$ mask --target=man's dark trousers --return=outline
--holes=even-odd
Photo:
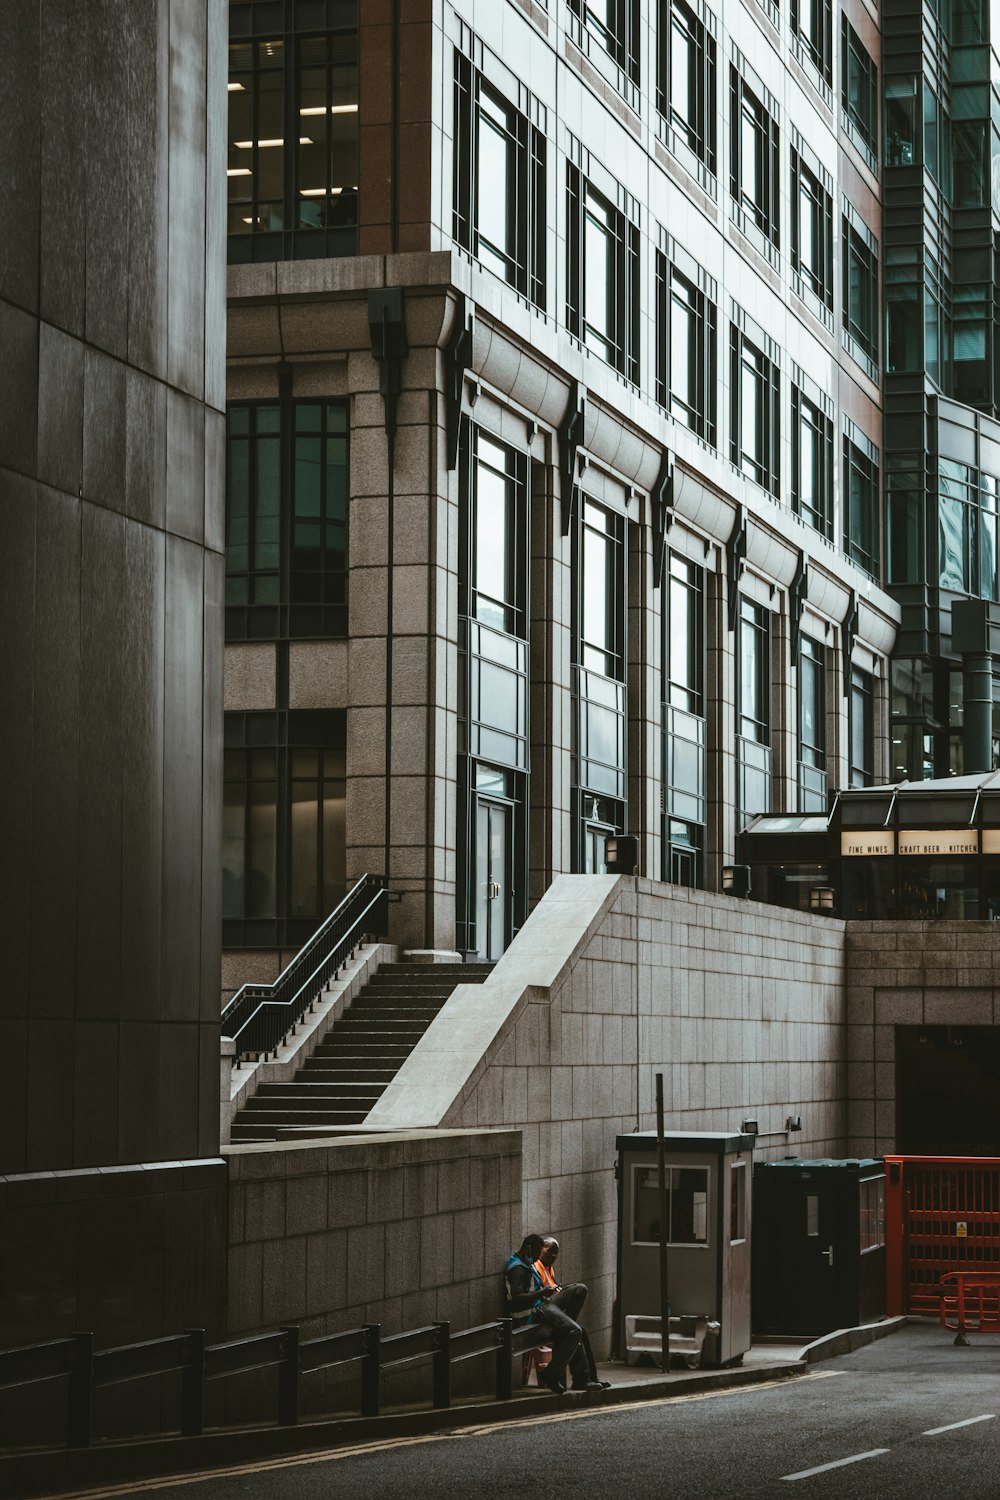
[[[537,1319],[551,1332],[550,1342],[553,1356],[546,1372],[548,1382],[563,1381],[566,1368],[580,1347],[583,1335],[578,1319],[587,1296],[587,1286],[579,1283],[564,1287],[543,1302],[536,1314]]]

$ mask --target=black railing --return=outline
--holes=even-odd
[[[69,1447],[89,1447],[93,1439],[93,1396],[96,1389],[175,1371],[182,1372],[180,1423],[169,1431],[197,1437],[205,1431],[205,1383],[261,1369],[278,1368],[277,1425],[296,1425],[300,1418],[301,1377],[337,1367],[358,1366],[361,1416],[379,1416],[382,1409],[381,1373],[418,1362],[431,1362],[433,1409],[451,1408],[451,1368],[456,1363],[489,1355],[495,1359],[493,1385],[497,1401],[513,1398],[512,1358],[546,1343],[552,1334],[537,1324],[516,1327],[510,1318],[504,1318],[452,1334],[448,1321],[382,1338],[379,1324],[300,1342],[298,1326],[207,1347],[203,1329],[104,1350],[95,1350],[92,1332],[49,1343],[0,1352],[0,1391],[68,1378],[69,1396],[66,1411],[66,1442]],[[6,1450],[19,1446],[5,1438]]]
[[[245,984],[222,1011],[221,1034],[237,1043],[234,1064],[245,1058],[273,1053],[313,1004],[325,986],[365,939],[386,934],[388,893],[382,876],[365,874],[272,984]]]

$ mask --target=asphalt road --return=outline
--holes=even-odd
[[[90,1492],[104,1496],[155,1495],[156,1500],[464,1500],[480,1495],[540,1500],[580,1494],[599,1500],[663,1495],[671,1500],[766,1500],[780,1496],[790,1500],[1000,1500],[1000,1339],[976,1338],[971,1348],[955,1349],[948,1334],[928,1325],[910,1325],[888,1338],[791,1381],[606,1409],[590,1408],[490,1428],[466,1428],[430,1438],[396,1440],[334,1454],[269,1462],[215,1475]]]

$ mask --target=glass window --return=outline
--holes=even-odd
[[[793,502],[796,512],[827,539],[833,539],[833,421],[797,388],[792,388],[792,418]]]
[[[734,324],[731,328],[731,462],[747,476],[777,496],[780,485],[779,465],[778,372],[775,363]]]
[[[621,519],[597,505],[585,500],[581,536],[582,564],[580,584],[581,662],[584,667],[612,678],[623,680],[624,667],[623,638],[624,557]]]
[[[777,125],[765,106],[733,66],[731,70],[731,194],[737,208],[739,221],[744,228],[752,224],[775,249],[779,242],[779,134]]]
[[[856,668],[851,668],[850,707],[850,728],[849,783],[851,787],[862,787],[874,784],[874,682],[871,675]]]
[[[229,408],[226,529],[226,570],[227,638],[233,640],[283,634],[277,610],[287,608],[287,633],[293,636],[346,635],[347,625],[348,440],[346,406],[342,403],[290,402],[276,405],[233,405]]]
[[[675,141],[679,141],[713,174],[716,169],[716,42],[705,24],[683,0],[672,0],[660,8],[660,51],[658,63],[658,107],[673,128]]]
[[[668,1243],[678,1245],[706,1245],[708,1241],[708,1168],[668,1166],[665,1173],[667,1205]],[[633,1244],[658,1244],[660,1237],[660,1212],[657,1168],[635,1166],[633,1170]]]
[[[878,71],[874,61],[865,48],[845,14],[842,18],[842,105],[845,123],[849,134],[859,139],[874,159],[878,150]]]
[[[924,500],[922,474],[919,455],[901,453],[886,458],[886,486],[888,577],[890,583],[926,582],[924,531]]]
[[[703,289],[669,263],[663,252],[657,252],[658,305],[657,392],[659,402],[699,436],[714,445],[716,434],[716,308]]]
[[[860,1185],[860,1218],[859,1241],[861,1255],[885,1245],[885,1180],[883,1176],[862,1181]]]
[[[663,709],[664,819],[663,878],[677,884],[699,888],[703,879],[703,854],[707,808],[707,761],[704,687],[705,669],[704,569],[671,552],[669,557],[663,615]]]
[[[852,341],[869,361],[877,362],[879,349],[878,274],[877,248],[869,237],[861,233],[845,215],[843,219],[843,323],[846,347],[853,352]],[[905,340],[906,332],[900,327],[898,336]]]
[[[791,153],[792,230],[791,258],[793,270],[825,307],[833,310],[833,263],[832,198],[817,178],[794,149]]]
[[[770,744],[770,646],[768,614],[762,607],[742,597],[740,604],[739,641],[739,732],[743,738],[762,744]]]
[[[669,564],[667,608],[665,612],[666,636],[665,660],[668,689],[667,701],[694,714],[703,713],[704,645],[704,570],[671,552]]]
[[[916,372],[923,368],[923,338],[920,267],[909,248],[899,251],[891,250],[887,253],[885,269],[886,333],[886,361],[888,373]]]
[[[917,138],[917,78],[913,75],[885,79],[885,120],[884,143],[886,166],[893,167],[914,165],[918,158],[916,146]]]
[[[975,501],[978,497],[975,471],[964,465],[941,457],[939,461],[938,515],[939,582],[941,586],[963,593],[973,592],[973,574],[977,516]]]
[[[470,537],[471,549],[470,564],[472,597],[469,612],[474,618],[501,631],[524,638],[526,630],[525,597],[525,526],[523,485],[520,481],[518,455],[492,440],[480,429],[475,430],[472,483]]]
[[[847,555],[876,580],[879,576],[879,470],[876,460],[845,436],[843,444],[844,484],[844,544]]]
[[[591,186],[572,163],[568,163],[569,234],[567,241],[567,326],[583,343],[630,380],[638,379],[638,302],[635,291],[638,257],[638,232],[621,211]]]
[[[819,643],[803,636],[800,642],[798,681],[799,711],[799,808],[801,812],[826,811],[826,652]]]
[[[570,0],[570,7],[590,35],[634,84],[639,81],[638,0]]]
[[[541,132],[489,85],[468,58],[455,51],[454,235],[459,244],[537,305],[545,306],[545,243],[544,210],[545,139]]]
[[[731,1164],[730,1175],[730,1209],[729,1213],[730,1241],[737,1242],[746,1238],[746,1220],[747,1168],[745,1162],[736,1162]]]
[[[801,48],[826,83],[830,84],[832,77],[832,24],[830,0],[791,0],[791,23],[793,32],[801,44]]]
[[[345,769],[346,713],[342,710],[225,714],[223,849],[223,901],[224,941],[228,946],[302,943],[345,895],[346,886]]]
[[[229,259],[235,261],[356,253],[357,246],[359,153],[358,31],[356,25],[337,28],[318,36],[264,30],[276,8],[235,2],[230,8],[228,163],[227,167]]]

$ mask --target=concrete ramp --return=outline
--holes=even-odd
[[[362,1129],[413,1129],[445,1126],[493,1063],[527,1005],[546,1001],[572,970],[613,905],[623,877],[603,875],[562,875],[554,881],[511,945],[483,984],[458,986],[364,1121]],[[521,1112],[512,1107],[510,1120],[520,1122]]]

